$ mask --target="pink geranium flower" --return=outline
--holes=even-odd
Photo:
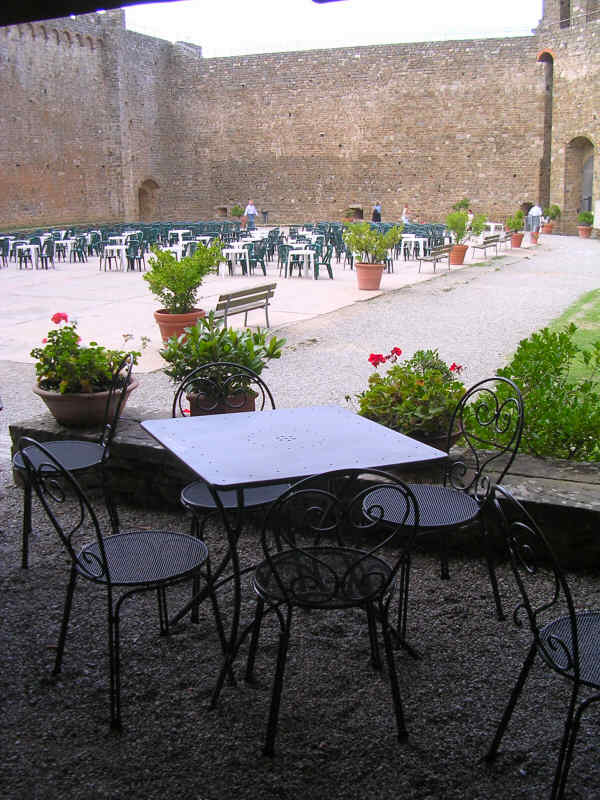
[[[58,324],[63,321],[68,323],[68,316],[66,313],[62,312],[57,312],[51,317],[51,321],[56,324]]]

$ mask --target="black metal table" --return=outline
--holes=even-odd
[[[447,454],[360,416],[345,408],[334,406],[317,406],[192,417],[146,420],[140,424],[155,439],[208,484],[220,509],[229,540],[228,560],[231,559],[234,590],[234,604],[229,644],[233,648],[237,639],[241,609],[241,574],[237,544],[239,532],[234,532],[219,500],[217,490],[237,489],[243,502],[243,488],[294,480],[329,471],[360,468],[383,468],[398,465],[413,466],[444,461]],[[178,619],[190,608],[191,604],[177,614]]]

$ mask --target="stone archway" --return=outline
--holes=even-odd
[[[142,183],[138,191],[138,199],[139,221],[149,222],[158,219],[158,192],[159,186],[154,180],[148,179]]]
[[[564,196],[561,220],[561,226],[564,233],[576,234],[577,220],[577,214],[589,203],[591,207],[593,192],[592,178],[594,145],[586,136],[579,136],[571,140],[566,147],[565,156],[565,167]]]

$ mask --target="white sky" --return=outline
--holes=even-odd
[[[205,57],[209,57],[361,45],[469,38],[502,37],[530,34],[542,16],[542,0],[393,0],[341,0],[324,4],[315,3],[310,0],[182,0],[129,7],[125,9],[128,28],[171,41],[187,41],[201,46]]]

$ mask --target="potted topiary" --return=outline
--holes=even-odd
[[[343,235],[344,241],[349,250],[357,256],[355,263],[358,287],[361,290],[379,290],[388,250],[393,249],[400,240],[403,228],[402,224],[396,225],[384,233],[372,227],[371,223],[365,221],[345,225]]]
[[[594,214],[590,211],[583,211],[578,214],[578,233],[581,238],[590,238],[592,227],[594,220]]]
[[[369,377],[367,389],[357,395],[360,415],[440,449],[446,449],[448,442],[448,431],[454,409],[465,392],[465,387],[458,378],[463,367],[454,363],[449,366],[440,358],[437,350],[418,350],[408,361],[397,363],[402,351],[395,346],[388,355],[371,354],[368,359],[375,369],[387,362],[393,363],[386,374],[374,373]],[[457,437],[451,437],[450,444],[454,443]]]
[[[524,236],[525,216],[523,211],[520,209],[511,217],[507,218],[506,223],[506,227],[511,233],[511,247],[516,248],[521,247]]]
[[[179,383],[196,368],[215,362],[224,362],[245,367],[260,375],[269,360],[280,357],[285,340],[272,335],[261,329],[252,330],[247,328],[240,330],[225,327],[223,319],[218,317],[211,311],[186,330],[186,336],[170,337],[160,354],[168,364],[163,370],[175,384]],[[235,407],[235,403],[225,403],[225,395],[245,389],[237,384],[244,379],[236,375],[232,382],[232,371],[223,366],[204,376],[202,386],[205,393],[207,385],[218,396],[207,398],[203,393],[199,400],[193,393],[188,395],[191,415],[206,413],[201,407],[210,407],[213,412],[220,413],[221,409],[245,411],[254,410],[252,396],[247,405]]]
[[[32,391],[39,396],[59,423],[69,427],[92,427],[102,425],[114,374],[125,358],[131,352],[134,365],[141,354],[139,351],[127,351],[108,349],[93,341],[83,346],[74,321],[70,322],[66,313],[58,312],[50,318],[57,327],[49,331],[42,343],[43,347],[32,348],[30,355],[36,360],[35,369],[38,383]],[[123,408],[130,394],[138,385],[138,381],[130,378],[122,406]],[[120,398],[116,394],[113,398],[115,407]],[[149,341],[144,337],[141,342],[143,348]],[[109,409],[109,415],[114,413],[114,407]]]
[[[553,231],[553,225],[554,221],[560,217],[561,213],[560,207],[556,204],[552,204],[544,209],[544,217],[546,221],[542,226],[542,233],[547,234],[551,234]]]
[[[149,259],[149,270],[143,276],[149,285],[151,291],[158,299],[162,306],[160,310],[153,313],[159,326],[163,341],[167,341],[172,335],[180,335],[186,327],[194,324],[198,318],[204,316],[205,311],[195,307],[198,289],[206,275],[217,270],[222,258],[222,243],[216,239],[208,246],[200,243],[193,254],[178,261],[172,253],[155,247],[152,248],[152,255]]]
[[[464,202],[469,202],[465,199],[453,207],[453,211],[446,216],[446,225],[453,235],[454,243],[450,255],[450,265],[463,265],[468,246],[464,243],[470,235],[477,236],[481,234],[484,229],[486,220],[486,216],[482,214],[477,214],[472,218],[470,229],[468,225],[468,212],[463,207]]]

